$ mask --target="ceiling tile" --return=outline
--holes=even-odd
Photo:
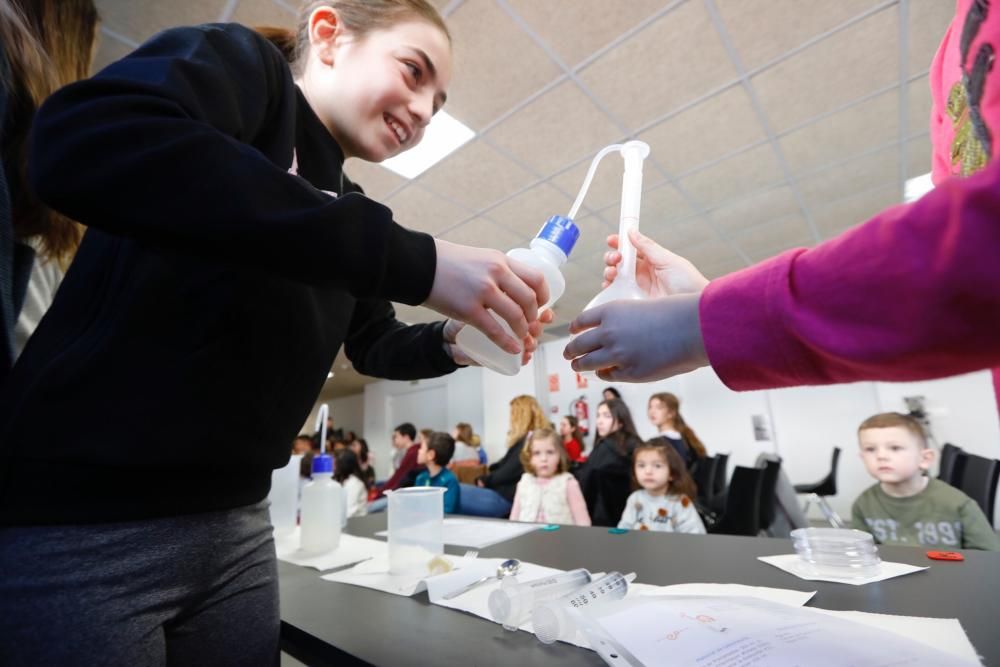
[[[643,192],[640,210],[640,225],[646,232],[651,233],[675,222],[691,218],[696,213],[683,197],[676,187],[669,183],[664,183],[657,187],[648,189]],[[620,204],[616,204],[613,210],[609,209],[602,211],[606,218],[617,222],[620,218]]]
[[[603,276],[603,262],[591,256],[591,260],[587,262],[568,262],[561,268],[566,282],[566,289],[567,295],[573,295],[577,298],[585,298],[584,304],[600,290]]]
[[[928,130],[931,115],[932,103],[929,78],[925,76],[913,81],[908,84],[908,134],[920,133]]]
[[[709,217],[721,229],[728,232],[744,229],[786,217],[801,211],[790,186],[783,185],[778,187],[752,194],[748,197],[709,211]]]
[[[621,195],[624,163],[620,155],[611,153],[605,156],[598,165],[581,207],[586,210],[600,210],[618,202]],[[574,199],[583,185],[593,157],[589,156],[579,161],[577,165],[560,173],[551,179],[551,183],[565,192],[571,194]],[[644,166],[644,184],[658,176],[647,162]]]
[[[225,0],[205,0],[201,2],[165,2],[161,0],[131,0],[127,2],[111,0],[96,0],[96,5],[104,26],[137,42],[142,43],[165,28],[183,25],[192,25],[217,21],[226,3]]]
[[[793,247],[811,246],[815,242],[802,214],[797,213],[784,218],[739,231],[733,234],[733,239],[753,261],[760,261]]]
[[[720,237],[705,217],[695,217],[687,220],[666,225],[653,230],[644,230],[645,234],[665,247],[672,250],[697,245],[712,240],[716,240]]]
[[[909,16],[908,27],[909,54],[908,71],[910,75],[928,70],[939,45],[955,13],[955,3],[943,0],[909,0],[908,5]]]
[[[898,81],[898,63],[899,57],[897,15],[893,6],[871,16],[859,23],[815,44],[798,54],[753,77],[752,81],[773,131],[780,133],[799,123]]]
[[[928,134],[907,142],[907,169],[906,178],[911,178],[928,173],[932,171],[932,145]]]
[[[408,228],[435,235],[468,217],[467,211],[428,191],[411,184],[394,195],[386,203],[392,210],[394,220]]]
[[[563,73],[515,22],[493,2],[464,2],[447,20],[453,39],[454,76],[449,91],[448,112],[475,130],[480,130]]]
[[[487,212],[489,218],[523,240],[528,240],[538,232],[542,224],[553,214],[565,215],[572,203],[570,199],[547,183],[543,183],[530,188]]]
[[[711,280],[734,272],[746,267],[747,264],[738,259],[733,260],[725,260],[698,268],[707,278]]]
[[[479,210],[525,187],[535,179],[530,173],[485,143],[477,140],[468,143],[436,165],[420,177],[420,182],[435,192],[446,195],[474,210]]]
[[[108,35],[99,32],[98,36],[97,49],[91,67],[91,74],[96,73],[108,65],[128,55],[134,48]]]
[[[750,99],[742,86],[734,86],[654,126],[637,137],[650,145],[652,155],[672,174],[680,173],[711,161],[734,150],[765,139],[764,130],[751,105]]]
[[[886,141],[898,139],[899,119],[899,90],[892,90],[780,137],[779,142],[793,174],[835,162],[865,151]]]
[[[877,4],[879,0],[838,0],[834,2],[819,2],[805,3],[801,0],[715,0],[727,31],[744,66],[748,71],[776,58],[790,50],[862,13]]]
[[[595,155],[600,149],[620,139],[621,133],[606,115],[600,111],[575,83],[567,80],[533,101],[491,129],[486,135],[488,141],[507,151],[541,174],[550,173],[577,161],[582,157]]]
[[[523,238],[485,218],[478,218],[468,221],[440,236],[445,240],[469,246],[493,248],[504,251],[520,246]]]
[[[417,306],[411,306],[397,303],[393,303],[397,319],[406,323],[411,324],[433,322],[444,319],[444,317],[438,313],[425,307]]]
[[[679,182],[703,208],[713,208],[727,201],[741,197],[753,191],[777,184],[783,177],[778,161],[770,144],[764,144],[686,177]]]
[[[239,0],[231,20],[252,27],[264,26],[271,27],[284,27],[292,29],[296,29],[297,19],[296,13],[287,7],[270,0]]]
[[[701,244],[684,249],[683,256],[694,264],[696,267],[716,265],[725,262],[737,262],[741,260],[733,248],[728,244],[720,240],[712,240]]]
[[[607,250],[607,237],[617,230],[595,213],[576,220],[576,224],[580,229],[580,236],[573,250],[573,257],[582,257]]]
[[[847,229],[866,221],[876,214],[894,205],[899,203],[899,191],[895,184],[865,191],[818,208],[813,210],[813,217],[824,239],[832,238]]]
[[[807,207],[813,208],[874,186],[897,184],[899,179],[899,148],[894,146],[863,157],[853,159],[831,168],[804,176],[797,181],[800,192]]]
[[[350,158],[345,161],[344,170],[351,180],[361,186],[369,197],[378,200],[385,198],[389,193],[408,183],[408,180],[399,176],[380,165],[355,158]]]
[[[688,2],[653,23],[603,55],[580,72],[580,78],[595,95],[631,130],[638,129],[735,78],[736,73],[702,3]]]
[[[664,7],[664,0],[632,0],[615,4],[614,11],[608,11],[607,0],[514,0],[507,0],[509,5],[527,22],[530,27],[559,57],[567,66],[572,67],[634,26]]]

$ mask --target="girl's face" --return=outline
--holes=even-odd
[[[544,478],[549,478],[555,475],[558,471],[560,460],[560,454],[557,446],[551,437],[532,441],[530,462],[536,476]]]
[[[641,487],[651,494],[660,495],[665,494],[669,486],[670,474],[670,469],[665,457],[655,450],[645,450],[638,453],[635,460],[635,476]]]
[[[647,414],[650,421],[654,426],[659,427],[669,422],[673,419],[674,413],[661,401],[657,399],[653,399],[649,401]]]
[[[423,20],[415,19],[398,23],[389,28],[370,32],[360,38],[346,30],[338,21],[336,12],[328,8],[320,8],[311,17],[310,49],[304,74],[299,83],[311,107],[339,144],[347,157],[356,157],[373,162],[381,162],[419,144],[432,116],[444,103],[451,76],[451,51],[447,37],[436,27]]]
[[[618,430],[621,426],[616,419],[612,416],[610,411],[606,405],[602,404],[598,408],[596,416],[596,428],[599,436],[604,437]]]
[[[572,427],[567,419],[563,418],[560,422],[559,431],[560,435],[564,437],[569,437],[572,433]]]

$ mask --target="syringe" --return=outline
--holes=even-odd
[[[491,616],[508,630],[516,630],[529,619],[533,609],[543,603],[577,591],[593,581],[591,575],[586,569],[578,569],[529,581],[520,582],[514,577],[501,579],[501,587],[490,594],[488,604]]]
[[[559,640],[568,640],[574,637],[578,628],[573,616],[577,613],[586,613],[588,607],[608,601],[624,599],[630,582],[635,579],[635,572],[625,576],[618,572],[612,572],[597,580],[580,590],[542,604],[534,609],[532,616],[532,625],[537,638],[544,643],[549,644]]]

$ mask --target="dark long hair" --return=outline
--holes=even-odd
[[[620,425],[618,430],[606,436],[615,446],[619,454],[626,456],[630,455],[628,448],[629,442],[642,442],[636,430],[632,416],[626,404],[617,398],[600,402],[598,409],[603,405],[607,407],[613,418]],[[595,447],[601,438],[595,427]]]

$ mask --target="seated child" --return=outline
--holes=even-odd
[[[518,482],[510,514],[511,519],[520,521],[591,526],[591,521],[583,495],[578,482],[568,471],[569,461],[559,435],[550,429],[540,429],[533,432],[521,452],[521,462],[525,471]]]
[[[936,454],[928,446],[921,424],[911,417],[897,413],[884,413],[868,418],[859,426],[858,433],[862,459],[869,474],[880,482],[865,490],[855,501],[852,508],[853,527],[871,533],[877,543],[910,546],[939,546],[1000,551],[1000,540],[978,505],[961,491],[941,481],[926,476]]]
[[[450,513],[458,512],[460,496],[460,488],[458,480],[452,472],[446,468],[454,453],[455,445],[454,439],[448,433],[438,432],[432,432],[421,439],[417,460],[418,464],[425,465],[426,469],[417,476],[414,486],[429,486],[445,488],[444,501],[444,513]]]
[[[349,449],[343,448],[335,454],[334,478],[343,486],[347,505],[346,514],[348,518],[367,515],[368,493],[367,488],[355,453]]]
[[[683,461],[674,447],[661,441],[640,444],[633,453],[633,478],[640,488],[628,497],[618,528],[634,530],[704,534],[706,530],[696,510],[692,498],[696,497],[696,489]]]

